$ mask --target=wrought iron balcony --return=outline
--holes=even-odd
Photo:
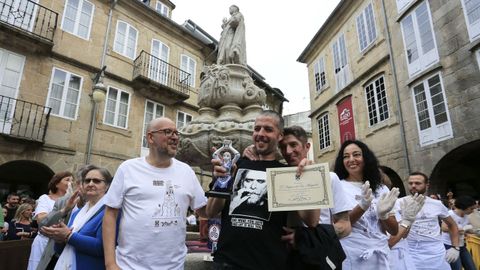
[[[190,86],[189,84],[191,75],[189,73],[182,70],[142,50],[140,54],[134,61],[133,80],[135,87],[148,97],[156,99],[164,103],[173,104],[188,99],[190,94]]]
[[[7,137],[12,138],[43,143],[45,142],[45,137],[51,110],[51,108],[1,95],[0,96],[0,134]]]
[[[58,14],[55,12],[45,7],[30,0],[0,0],[0,25],[5,25],[21,32],[25,32],[38,38],[51,42],[53,41],[54,34],[57,24]]]

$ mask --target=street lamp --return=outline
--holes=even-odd
[[[92,89],[92,93],[90,95],[92,99],[93,103],[90,122],[90,126],[87,141],[87,146],[85,158],[85,164],[89,164],[91,159],[91,155],[93,143],[93,139],[96,127],[96,120],[98,108],[99,103],[105,102],[107,89],[103,83],[104,72],[107,66],[104,66],[99,73],[98,72],[93,80],[95,84]]]
[[[95,103],[101,103],[105,101],[106,97],[106,92],[107,90],[104,84],[100,81],[95,84],[93,88],[92,98]]]

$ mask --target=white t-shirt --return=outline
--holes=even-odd
[[[387,235],[382,230],[376,210],[378,201],[382,194],[389,192],[389,190],[385,185],[381,185],[373,195],[374,197],[370,206],[360,218],[359,220],[352,225],[352,232],[346,237],[339,239],[347,256],[342,265],[342,269],[347,270],[353,269],[358,270],[383,269],[389,269],[388,255],[389,251]],[[351,182],[343,180],[341,182],[347,198],[352,209],[360,202],[361,188],[362,183]]]
[[[332,208],[326,209],[321,209],[320,218],[319,223],[326,224],[332,224],[331,216],[345,211],[349,211],[353,209],[344,191],[340,180],[336,174],[330,171],[330,177],[333,195],[333,199],[334,205]]]
[[[40,233],[35,237],[35,238],[32,244],[30,253],[29,262],[27,269],[32,270],[36,269],[48,242],[48,238]],[[52,211],[55,203],[55,201],[51,199],[48,195],[44,194],[39,197],[37,201],[37,205],[35,209],[35,218],[41,213],[48,213]]]
[[[188,207],[195,210],[205,206],[207,201],[202,188],[192,169],[186,164],[172,158],[172,164],[167,168],[157,168],[147,163],[145,157],[125,161],[119,166],[112,183],[106,195],[105,204],[113,208],[121,208],[121,218],[118,236],[118,245],[116,249],[116,258],[118,266],[122,269],[183,269],[187,249],[185,244],[186,230],[186,216]]]
[[[424,205],[420,211],[417,215],[415,221],[412,225],[410,231],[408,235],[407,240],[412,241],[441,241],[441,232],[439,222],[439,218],[442,219],[449,217],[448,209],[443,205],[441,201],[433,199],[427,196]],[[398,205],[407,197],[404,197],[396,201]]]
[[[47,213],[47,214],[52,211],[55,203],[55,200],[53,200],[46,194],[42,194],[37,201],[37,205],[35,209],[35,218],[38,214],[43,213]]]
[[[439,219],[443,219],[449,216],[447,208],[439,201],[426,196],[425,204],[417,215],[415,221],[412,225],[409,233],[406,239],[408,244],[409,253],[417,269],[417,270],[436,269],[451,269],[445,258],[445,248],[442,242]],[[397,200],[397,204],[400,204],[406,197]]]
[[[454,210],[449,210],[448,212],[449,214],[453,219],[456,223],[458,227],[458,230],[463,230],[463,227],[469,224],[469,220],[467,214],[462,217],[461,217],[456,214]],[[443,243],[448,245],[452,245],[450,235],[448,232],[443,232],[442,235]],[[465,234],[463,233],[459,235],[459,246],[464,246],[465,242]]]

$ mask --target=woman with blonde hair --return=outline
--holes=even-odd
[[[32,205],[27,203],[23,203],[18,207],[14,217],[10,222],[7,236],[7,240],[16,240],[32,238],[36,237],[36,232],[32,228],[31,224],[32,220],[32,215],[33,209]]]

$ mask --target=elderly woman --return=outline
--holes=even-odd
[[[349,198],[352,209],[350,213],[350,219],[352,226],[352,231],[350,235],[340,240],[347,257],[343,264],[343,269],[348,270],[352,269],[359,270],[382,269],[390,270],[388,256],[389,250],[387,232],[394,235],[398,232],[398,224],[392,211],[399,193],[398,188],[393,188],[391,191],[383,184],[378,165],[378,161],[373,152],[361,141],[344,141],[337,156],[335,164],[335,172],[342,181],[342,187]]]
[[[10,222],[7,236],[7,240],[18,240],[22,239],[35,238],[36,234],[31,225],[33,208],[31,204],[25,203],[19,206],[14,217]]]
[[[46,217],[49,212],[52,211],[55,201],[66,194],[69,185],[73,178],[72,173],[67,171],[63,171],[55,174],[50,181],[48,185],[48,193],[41,196],[37,201],[37,205],[35,209],[35,218],[37,222],[39,222]],[[35,238],[33,243],[31,249],[28,266],[27,270],[36,270],[41,257],[48,242],[48,238],[41,234],[38,234]]]
[[[73,213],[67,226],[62,223],[49,227],[43,227],[41,231],[55,239],[57,243],[56,248],[58,251],[63,244],[65,246],[56,264],[55,269],[105,269],[103,253],[102,228],[102,220],[104,215],[105,207],[103,198],[113,178],[107,169],[91,166],[82,173],[82,186],[86,203],[82,208]]]

